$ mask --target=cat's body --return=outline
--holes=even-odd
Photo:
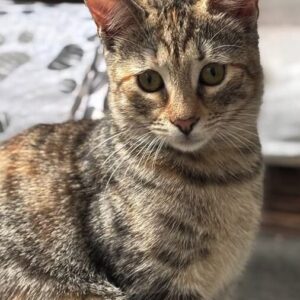
[[[118,47],[109,41],[107,59],[111,83],[110,100],[111,113],[102,121],[85,121],[52,126],[43,125],[33,129],[0,147],[0,300],[72,299],[189,300],[224,300],[227,292],[240,274],[247,260],[259,224],[262,194],[262,166],[260,146],[256,126],[261,94],[261,71],[257,49],[257,37],[255,29],[244,41],[243,31],[230,18],[221,24],[234,27],[236,47],[249,46],[250,52],[223,51],[216,56],[204,52],[205,60],[212,56],[227,63],[227,79],[220,89],[203,87],[200,92],[202,100],[198,102],[188,78],[191,65],[187,63],[195,54],[192,35],[189,39],[182,37],[173,45],[157,48],[159,64],[173,54],[177,63],[168,66],[171,76],[163,72],[166,86],[177,85],[177,90],[165,89],[171,96],[165,111],[165,93],[160,101],[157,94],[149,93],[146,102],[143,94],[134,89],[130,73],[134,63],[126,63],[122,52],[128,40],[123,37],[118,40]],[[169,17],[183,26],[194,14],[195,0],[185,6],[168,0],[169,5],[161,22],[166,25]],[[199,131],[198,122],[203,118],[208,125],[214,123],[220,126],[205,143],[193,142],[193,133]],[[167,114],[172,123],[183,132],[170,141],[157,135],[172,129],[163,126]],[[215,38],[222,30],[213,19],[207,19],[208,30],[202,33],[206,42]],[[148,57],[129,48],[135,36],[134,29],[125,54],[145,67]],[[151,81],[139,83],[150,90],[158,79],[151,73]],[[202,20],[199,26],[194,21],[190,27],[191,32],[202,30]],[[225,34],[215,47],[229,46]],[[225,123],[229,131],[218,135]],[[193,124],[187,129],[188,117],[193,117]],[[95,12],[93,3],[102,0],[91,0],[91,12]],[[155,14],[149,12],[149,26]],[[147,8],[156,9],[150,0]],[[214,66],[214,74],[222,69]],[[208,116],[202,114],[214,109]],[[184,52],[181,46],[182,42],[186,47]],[[103,21],[101,15],[96,21]],[[222,117],[223,109],[227,115]],[[238,85],[233,81],[238,78]]]
[[[158,166],[159,172],[154,171],[153,160],[141,161],[144,152],[128,161],[124,161],[121,168],[116,169],[125,156],[126,148],[114,154],[103,168],[102,163],[118,149],[113,143],[118,143],[118,138],[104,142],[114,134],[114,129],[109,129],[108,119],[100,122],[72,123],[63,125],[38,127],[12,141],[0,149],[1,159],[1,205],[0,270],[1,294],[5,290],[27,290],[27,284],[33,285],[27,299],[46,299],[53,287],[54,296],[62,291],[87,293],[94,282],[94,291],[101,292],[101,288],[97,289],[97,267],[101,267],[115,284],[124,279],[129,288],[132,283],[139,299],[149,299],[142,294],[150,289],[152,294],[150,299],[167,299],[168,293],[175,293],[170,299],[202,299],[209,299],[216,291],[225,287],[237,276],[249,251],[249,244],[253,239],[259,218],[260,204],[260,154],[247,152],[249,160],[241,165],[235,164],[240,152],[234,152],[227,156],[222,153],[210,153],[209,160],[191,155],[185,162],[200,170],[193,175],[188,173],[190,169],[181,169],[168,161]],[[203,172],[213,161],[214,155],[219,163],[224,162],[224,176],[215,172]],[[92,131],[98,143],[104,143],[101,152],[88,152],[95,146],[88,138]],[[106,189],[106,182],[114,171],[114,178]],[[168,158],[172,161],[179,154],[175,152]],[[183,298],[175,298],[178,293]],[[120,145],[125,145],[121,139]]]

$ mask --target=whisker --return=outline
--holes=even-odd
[[[89,155],[93,152],[97,150],[106,143],[111,140],[118,136],[121,136],[119,135],[124,134],[125,130],[124,132],[120,132],[110,137],[104,141],[102,142],[98,145],[89,151],[88,155]]]
[[[250,149],[251,145],[253,147],[257,147],[257,144],[253,141],[252,141],[241,135],[237,135],[229,131],[227,131],[226,134],[237,141],[238,142],[243,146]]]
[[[244,47],[236,45],[220,45],[222,46],[218,46],[211,49],[212,53],[213,52],[216,50],[224,48],[235,48],[244,49]]]
[[[132,136],[132,132],[133,128],[135,130],[148,128],[149,125],[145,124],[145,125],[125,127],[121,129],[121,131],[116,133],[100,143],[100,144],[95,146],[95,147],[91,149],[87,155],[89,155],[93,152],[94,152],[109,141],[114,139],[122,135],[122,134],[126,136]],[[103,138],[100,135],[99,139]]]
[[[229,24],[225,24],[227,25],[223,27],[215,34],[214,35],[208,42],[208,43],[212,44],[217,37],[229,27],[233,26],[232,25],[231,23],[227,23]]]
[[[236,130],[241,132],[242,133],[248,134],[254,137],[257,137],[258,139],[259,135],[257,133],[247,130],[246,129],[233,126],[230,126]]]
[[[133,152],[147,140],[146,138],[149,133],[148,133],[142,137],[135,143],[130,147],[131,151],[130,150],[129,157],[130,157]],[[108,186],[114,175],[121,166],[126,160],[127,159],[126,156],[121,160],[120,164],[118,164],[113,172],[109,178],[106,185],[105,190],[107,190]],[[105,175],[109,173],[115,165],[114,163],[108,170]],[[135,145],[138,144],[137,146]]]
[[[245,156],[244,152],[243,154],[239,146],[232,141],[231,139],[220,132],[219,133],[218,137],[219,136],[223,142],[228,145],[228,144],[234,149],[238,151],[242,157],[246,157]]]
[[[151,146],[155,146],[155,143],[160,140],[159,139],[158,137],[155,137],[149,144],[141,158],[137,166],[137,168],[139,167],[141,162],[146,156],[148,152],[153,147]]]
[[[146,152],[149,147],[149,146],[147,143],[135,157],[139,157],[138,156],[140,153],[141,152],[144,150],[145,152],[142,156],[137,166],[137,170],[139,167],[140,163]],[[123,176],[123,179],[125,179],[128,171],[129,171],[130,168],[132,168],[133,163],[132,163],[127,167],[126,171]],[[153,141],[149,143],[150,145]],[[155,137],[154,141],[156,139]],[[147,148],[146,150],[144,149]]]
[[[155,147],[156,145],[156,141],[152,146],[149,151],[149,154],[145,161],[144,165],[146,166],[151,158],[155,153],[156,149]],[[159,140],[157,137],[157,142],[159,142]]]
[[[157,148],[154,158],[152,166],[153,170],[155,166],[154,164],[156,163],[156,162],[158,158],[158,156],[165,142],[165,139],[162,139],[158,147]]]

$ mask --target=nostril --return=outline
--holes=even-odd
[[[176,119],[178,120],[171,121],[175,126],[179,128],[179,130],[185,134],[185,135],[189,135],[192,131],[195,125],[198,123],[199,119],[200,118],[191,118],[187,119],[184,119],[186,120],[180,119]]]

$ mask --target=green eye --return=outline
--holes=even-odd
[[[137,79],[139,87],[143,90],[148,93],[153,93],[157,92],[163,88],[164,86],[164,82],[161,76],[158,72],[152,70],[148,70],[143,73],[139,75],[138,75]]]
[[[210,86],[214,86],[218,85],[222,83],[225,77],[226,71],[226,69],[224,65],[215,63],[213,63],[205,66],[202,70],[200,76],[200,82],[205,85]]]

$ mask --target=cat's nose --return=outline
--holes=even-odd
[[[171,121],[175,126],[179,128],[180,131],[186,135],[189,135],[192,131],[195,125],[198,123],[199,119],[200,118],[190,118],[188,119],[179,119]]]

